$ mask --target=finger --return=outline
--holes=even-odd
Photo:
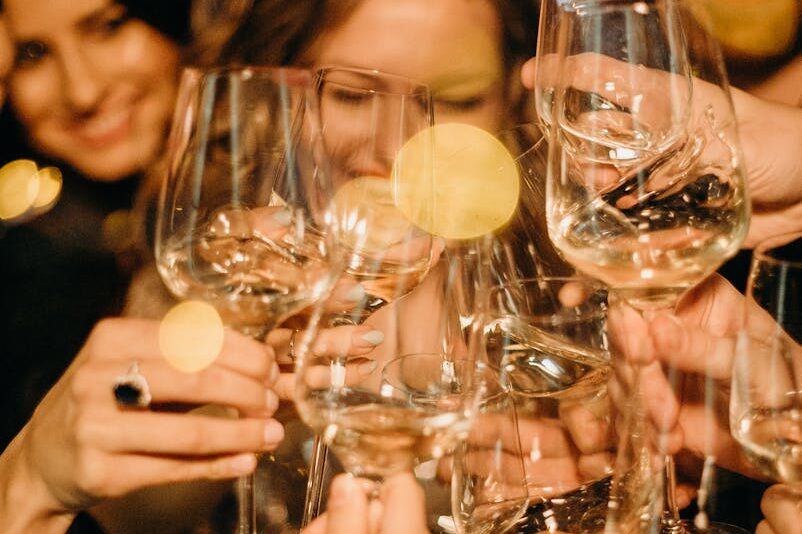
[[[275,449],[284,437],[283,426],[273,419],[231,419],[195,415],[130,411],[126,412],[108,412],[78,421],[76,431],[81,441],[110,452],[173,455],[199,457],[229,453],[262,451]]]
[[[572,307],[579,306],[585,302],[594,289],[589,284],[579,281],[568,281],[558,290],[558,298],[561,304],[566,307]]]
[[[578,471],[578,457],[568,457],[552,459],[539,459],[532,461],[531,457],[524,459],[527,486],[541,496],[556,496],[570,491],[580,486],[583,482]]]
[[[317,356],[327,356],[331,358],[338,358],[346,356],[362,356],[367,354],[384,341],[384,333],[369,325],[362,325],[358,326],[345,326],[321,330],[315,340],[313,346],[313,353]]]
[[[159,322],[150,320],[127,318],[111,318],[100,321],[92,331],[81,353],[91,359],[96,360],[129,362],[161,359],[162,355],[159,344]],[[235,331],[227,329],[224,335],[224,342],[220,353],[214,363],[219,366],[259,379],[269,377],[274,359],[272,349]]]
[[[792,534],[802,534],[802,493],[786,485],[776,484],[766,490],[761,501],[761,509],[771,529],[777,533]]]
[[[506,453],[500,453],[495,450],[480,450],[472,449],[457,455],[458,467],[464,476],[469,476],[496,481],[500,484],[508,482],[512,484],[519,483],[525,478],[524,465],[520,454]],[[452,469],[451,462],[438,462],[438,476],[442,477]]]
[[[522,84],[528,89],[534,89],[536,66],[536,58],[531,58],[522,65],[520,77]]]
[[[615,454],[606,451],[593,454],[580,456],[577,461],[577,467],[580,477],[584,481],[591,481],[600,479],[613,474],[613,467],[615,460]]]
[[[331,484],[327,507],[327,534],[339,534],[347,532],[351,534],[368,534],[368,500],[361,486],[352,476],[346,474],[335,477]]]
[[[381,534],[422,534],[427,533],[424,493],[411,474],[405,473],[403,474],[395,475],[385,480],[381,489],[381,500],[384,505]]]
[[[608,309],[608,331],[613,355],[617,357],[623,357],[629,362],[635,364],[645,364],[654,361],[654,351],[650,337],[647,323],[641,314],[633,308],[621,302],[616,302]]]
[[[609,449],[612,444],[612,434],[609,422],[609,400],[605,394],[599,399],[585,399],[584,404],[565,404],[560,406],[560,416],[572,438],[574,444],[582,454],[590,454]]]
[[[686,483],[677,483],[674,493],[678,509],[681,510],[691,505],[697,494],[697,488],[693,485]]]
[[[721,337],[715,336],[700,328],[686,325],[677,317],[672,314],[661,314],[654,319],[649,328],[654,340],[657,358],[670,366],[683,371],[703,374],[716,379],[729,379],[731,375],[735,343],[735,339],[731,337]]]
[[[279,398],[280,400],[289,401],[293,401],[294,399],[296,377],[295,373],[282,373],[273,386],[273,390]]]
[[[303,377],[306,387],[315,390],[326,389],[332,386],[338,387],[344,385],[356,385],[362,382],[372,375],[378,367],[378,363],[373,360],[359,359],[361,360],[352,360],[344,365],[330,361],[321,363],[310,363],[309,368],[304,370]]]
[[[571,455],[576,452],[562,423],[559,419],[526,417],[519,419],[518,424],[521,445],[523,453],[535,457],[557,458]]]
[[[264,382],[215,365],[199,372],[187,373],[176,370],[160,361],[150,361],[141,363],[138,370],[147,380],[154,403],[218,404],[235,408],[243,413],[271,415],[277,407],[277,396],[272,390],[267,388]],[[107,369],[110,375],[113,369]]]
[[[115,456],[113,461],[97,462],[109,467],[112,472],[94,471],[84,477],[85,483],[92,494],[114,497],[123,495],[135,489],[161,484],[176,483],[202,479],[213,480],[231,479],[253,473],[256,466],[256,456],[251,453],[238,454],[199,458],[186,459],[171,457],[133,455]]]

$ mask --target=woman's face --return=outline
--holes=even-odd
[[[161,148],[173,105],[180,49],[175,43],[140,20],[129,18],[125,7],[110,0],[4,0],[5,15],[15,48],[15,67],[10,79],[9,98],[33,143],[46,154],[69,164],[90,178],[102,181],[113,181],[143,171]]]
[[[314,48],[312,61],[316,67],[338,65],[375,69],[412,78],[431,86],[437,122],[462,122],[472,124],[494,132],[504,127],[505,111],[505,71],[503,62],[500,21],[492,0],[364,0],[343,24],[325,36]]]

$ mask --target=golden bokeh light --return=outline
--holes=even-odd
[[[187,301],[174,306],[165,316],[160,325],[159,332],[159,343],[162,356],[176,369],[186,372],[196,372],[204,369],[213,363],[218,356],[223,346],[224,330],[222,321],[217,311],[209,304],[199,301]]]
[[[37,198],[39,191],[39,180],[37,175],[38,169],[34,161],[21,159],[10,162],[0,168],[0,219],[8,221],[22,216],[31,208]]]
[[[62,186],[62,173],[57,167],[50,166],[39,170],[37,174],[38,184],[38,193],[33,203],[32,207],[38,210],[47,210],[56,202],[61,192]]]
[[[507,224],[517,208],[520,190],[520,179],[515,161],[503,144],[494,136],[482,129],[471,125],[456,123],[436,125],[413,136],[400,151],[393,170],[393,189],[398,208],[416,225],[433,234],[450,239],[471,239],[493,231]]]

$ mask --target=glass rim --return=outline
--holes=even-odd
[[[252,65],[244,64],[242,65],[227,65],[221,66],[205,67],[190,65],[183,67],[182,73],[186,73],[195,74],[202,78],[207,78],[211,76],[226,76],[234,74],[240,74],[243,76],[248,76],[254,74],[275,76],[277,82],[290,86],[299,86],[312,87],[313,75],[311,70],[299,67],[264,65]],[[283,79],[278,76],[282,75]]]
[[[455,359],[448,359],[446,353],[442,352],[413,352],[399,355],[389,360],[382,366],[381,373],[381,380],[383,384],[387,384],[396,390],[408,394],[414,394],[387,376],[387,370],[391,364],[395,364],[409,357],[422,356],[434,356],[439,357],[442,361],[446,361],[456,364],[469,364],[468,368],[472,375],[474,376],[480,373],[495,372],[496,370],[490,365],[480,359],[467,357],[459,357]],[[499,377],[494,377],[494,385],[498,387],[498,391],[494,391],[492,395],[482,396],[483,400],[492,399],[508,393],[507,389]],[[457,376],[464,376],[464,373],[457,373]]]
[[[507,287],[511,287],[536,283],[543,281],[548,282],[569,282],[574,281],[582,283],[589,286],[594,289],[605,289],[608,287],[603,283],[595,279],[576,275],[557,275],[555,276],[538,276],[523,278],[512,281],[501,283],[495,283],[490,286],[491,293]]]
[[[333,72],[350,72],[372,77],[378,76],[382,78],[403,82],[410,89],[405,92],[354,87],[346,83],[337,81],[330,82],[344,87],[348,87],[358,91],[368,92],[377,94],[403,96],[423,96],[429,100],[431,97],[431,91],[428,85],[409,77],[384,71],[378,69],[333,65],[319,68],[314,71],[313,76],[318,85],[326,74]]]
[[[802,268],[802,260],[789,260],[779,259],[770,255],[771,251],[781,246],[786,245],[798,240],[802,239],[802,230],[775,235],[767,238],[758,243],[753,250],[753,262],[757,262],[779,266],[786,266],[796,268]]]

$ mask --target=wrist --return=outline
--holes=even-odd
[[[54,534],[66,532],[75,517],[75,512],[65,510],[51,494],[44,481],[31,468],[26,456],[24,447],[26,427],[14,439],[0,456],[0,519],[0,531],[9,534],[35,532],[45,534]]]

